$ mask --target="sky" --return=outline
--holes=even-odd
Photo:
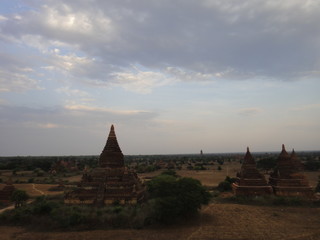
[[[200,153],[201,148],[204,153],[245,152],[248,145],[252,152],[267,151],[281,151],[281,144],[285,144],[288,151],[320,150],[320,13],[320,1],[316,0],[227,0],[54,0],[1,0],[0,7],[0,156],[35,155],[99,155],[103,149],[111,124],[114,124],[119,144],[124,154],[167,154]]]

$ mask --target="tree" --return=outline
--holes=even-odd
[[[202,204],[208,204],[211,197],[210,193],[203,187],[199,181],[191,178],[178,178],[168,175],[161,175],[148,182],[148,190],[150,197],[154,202],[155,216],[156,220],[163,223],[169,223],[173,222],[179,218],[183,217],[197,213],[200,208]]]
[[[29,198],[29,196],[25,191],[21,190],[16,190],[12,193],[11,200],[11,201],[15,202],[15,208],[18,208],[25,204],[25,203]]]
[[[161,175],[169,175],[174,177],[178,177],[177,173],[175,173],[177,172],[171,169],[167,170],[166,170],[161,173]]]
[[[233,190],[232,189],[232,186],[230,182],[226,181],[223,181],[219,183],[218,187],[217,187],[220,192],[224,192]]]

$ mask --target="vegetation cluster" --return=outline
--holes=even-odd
[[[173,171],[167,171],[148,182],[149,201],[140,205],[132,206],[123,206],[116,203],[112,206],[96,207],[82,205],[76,206],[68,206],[63,203],[63,199],[51,199],[47,197],[38,197],[32,204],[22,204],[29,198],[19,190],[15,192],[13,200],[16,204],[16,209],[6,211],[0,215],[0,224],[28,225],[33,228],[45,229],[50,228],[65,228],[84,229],[101,228],[105,229],[110,228],[140,228],[152,224],[170,224],[175,222],[184,217],[197,214],[202,204],[208,204],[211,196],[207,190],[203,187],[199,181],[191,178],[181,178]]]

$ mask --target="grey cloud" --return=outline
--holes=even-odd
[[[62,107],[62,106],[47,108],[49,107],[36,108],[21,106],[12,106],[4,104],[0,106],[0,122],[6,125],[20,125],[33,128],[42,128],[46,126],[51,127],[51,126],[63,128],[83,128],[84,126],[88,127],[107,122],[105,121],[112,122],[126,123],[133,122],[146,122],[151,121],[158,115],[154,112],[136,110],[116,111],[109,109],[74,105]]]
[[[259,108],[243,108],[245,109],[241,109],[237,112],[241,115],[246,116],[250,116],[255,115],[262,112],[263,111]]]
[[[282,1],[277,4],[273,1],[227,1],[211,0],[193,1],[189,0],[163,1],[154,1],[146,0],[132,1],[98,0],[86,1],[82,0],[72,1],[51,0],[46,2],[46,6],[41,6],[42,1],[32,1],[37,10],[21,13],[21,20],[10,18],[2,23],[1,32],[19,39],[26,35],[37,36],[52,47],[56,41],[65,44],[63,48],[69,51],[79,51],[89,59],[93,59],[90,64],[82,65],[69,71],[75,77],[84,77],[86,82],[115,81],[110,74],[137,64],[159,71],[164,71],[169,67],[183,69],[187,72],[193,72],[234,79],[262,77],[280,79],[297,79],[318,76],[320,59],[319,44],[320,30],[316,27],[320,21],[320,4],[315,1],[304,2],[291,0]]]

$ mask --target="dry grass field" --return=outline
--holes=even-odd
[[[203,185],[211,187],[217,186],[220,182],[224,180],[226,176],[236,177],[236,173],[240,170],[241,166],[240,162],[226,162],[221,166],[223,170],[217,170],[217,165],[210,166],[208,170],[200,170],[198,171],[181,169],[183,170],[176,170],[177,174],[183,177],[190,177],[200,180]],[[320,174],[320,170],[315,172],[305,172],[305,174],[308,178],[309,182],[312,187],[316,186],[318,181],[318,177]],[[139,174],[140,178],[146,180],[151,179],[149,178],[159,175],[163,170],[159,170],[149,173],[145,173]],[[265,177],[268,179],[268,176]]]
[[[0,240],[40,240],[44,239],[49,240],[62,239],[85,240],[100,240],[104,239],[123,240],[169,240],[173,239],[178,240],[276,240],[320,240],[320,208],[298,207],[273,207],[253,206],[233,204],[211,204],[203,209],[202,209],[200,217],[179,225],[167,227],[156,227],[139,230],[103,230],[85,231],[77,232],[73,231],[63,232],[39,232],[17,227],[0,227]]]
[[[20,227],[4,226],[0,226],[0,240],[53,240],[57,239],[94,240],[110,239],[117,240],[169,240],[173,239],[182,240],[283,240],[320,240],[320,208],[302,207],[274,207],[246,205],[223,203],[212,203],[203,208],[199,217],[195,219],[189,219],[184,223],[173,226],[160,226],[147,228],[139,230],[132,229],[118,230],[67,231],[41,232]],[[209,170],[200,171],[180,170],[176,171],[178,175],[185,177],[192,177],[201,181],[203,185],[211,187],[217,186],[219,182],[223,181],[228,174],[231,177],[235,177],[241,166],[239,163],[233,162],[222,165],[222,171],[217,170],[217,165],[211,166]],[[33,197],[39,196],[43,194],[49,195],[56,194],[60,194],[63,192],[51,192],[47,189],[58,185],[46,184],[15,184],[15,187],[26,191]],[[318,181],[319,172],[305,172],[311,185],[315,187]],[[154,176],[158,175],[164,170],[159,170],[151,173],[139,174],[142,179],[147,180]],[[67,180],[75,181],[80,180],[80,176],[74,176]],[[4,184],[0,184],[1,189]]]
[[[50,188],[55,187],[58,185],[56,184],[40,184],[27,183],[23,184],[12,184],[18,189],[23,190],[27,192],[30,197],[37,197],[43,195],[56,195],[61,194],[64,192],[54,191],[49,191]],[[2,189],[5,184],[0,184],[0,189]]]

